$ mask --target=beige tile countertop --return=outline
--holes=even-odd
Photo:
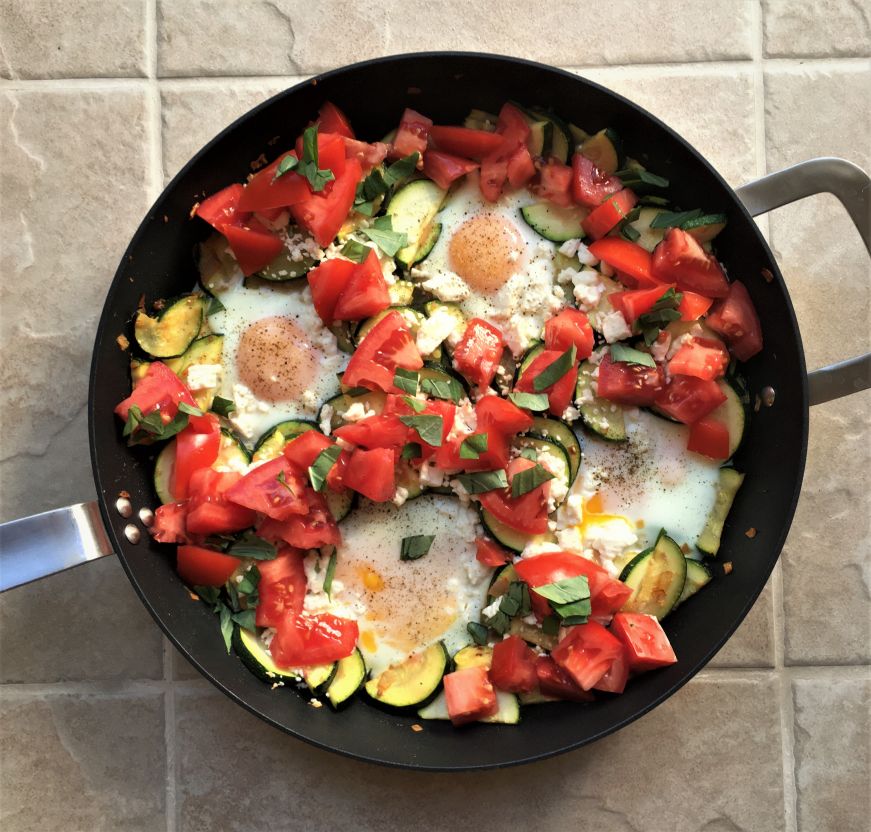
[[[262,830],[546,828],[658,832],[844,832],[869,828],[869,668],[870,396],[866,394],[814,408],[804,494],[781,563],[745,623],[708,669],[659,709],[594,746],[533,766],[490,773],[436,776],[381,769],[330,755],[282,735],[230,703],[175,656],[139,603],[116,562],[108,559],[11,592],[0,599],[0,827],[5,830]],[[525,3],[256,0],[0,0],[0,220],[2,231],[0,482],[3,520],[93,497],[85,425],[89,354],[103,298],[121,254],[148,205],[189,156],[229,121],[263,99],[318,71],[377,55],[425,49],[474,49],[518,55],[570,68],[637,101],[688,137],[734,185],[815,155],[840,155],[871,170],[871,6],[867,0],[698,0]],[[763,224],[793,294],[811,368],[868,350],[871,325],[869,262],[849,221],[832,197],[820,196],[774,213]]]

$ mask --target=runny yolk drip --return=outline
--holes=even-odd
[[[365,630],[360,633],[360,642],[364,649],[370,652],[374,652],[377,647],[377,642],[375,636],[372,631]]]
[[[242,335],[237,351],[236,358],[240,379],[259,399],[273,403],[297,399],[310,386],[316,377],[318,364],[317,353],[303,331],[288,317],[273,316],[259,320],[249,326]]]
[[[449,259],[451,268],[466,282],[473,291],[492,294],[497,291],[525,264],[523,240],[517,227],[509,220],[497,214],[485,213],[470,218],[455,231],[449,245]]]

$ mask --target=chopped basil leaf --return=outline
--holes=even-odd
[[[303,131],[303,151],[302,158],[297,167],[298,171],[307,179],[313,192],[319,192],[323,190],[327,183],[336,178],[331,170],[318,168],[318,125],[314,124]]]
[[[216,587],[195,585],[193,588],[195,592],[203,602],[215,607],[214,611],[217,612],[217,605],[220,601],[220,590]]]
[[[337,557],[336,549],[334,547],[329,559],[324,578],[322,588],[323,591],[331,601],[331,589],[336,567]]]
[[[383,167],[374,167],[358,186],[355,196],[355,202],[373,201],[378,198],[386,194],[389,190],[389,186],[385,178],[385,172]]]
[[[401,458],[406,460],[418,458],[422,456],[422,448],[420,444],[415,442],[409,442],[404,445],[401,452]]]
[[[204,412],[200,409],[194,406],[189,405],[185,402],[179,402],[178,406],[178,410],[186,414],[194,416],[203,416]]]
[[[508,591],[501,599],[499,607],[499,611],[510,617],[518,616],[523,617],[527,615],[531,612],[531,603],[528,586],[525,582],[519,581],[512,581],[509,585]]]
[[[632,242],[636,242],[640,237],[640,232],[633,226],[626,221],[621,227],[620,232],[621,236]]]
[[[575,601],[562,604],[552,602],[551,606],[565,624],[567,619],[571,619],[571,623],[585,623],[591,612],[591,601],[588,597]],[[574,620],[582,618],[584,620]]]
[[[508,630],[510,626],[510,617],[499,609],[493,616],[484,616],[488,626],[499,634],[504,635]]]
[[[678,226],[687,221],[702,216],[703,213],[701,209],[695,209],[690,211],[677,212],[665,211],[659,213],[654,217],[650,223],[650,228],[669,228]]]
[[[355,240],[349,239],[342,248],[340,253],[346,258],[358,264],[364,262],[372,250],[370,246]]]
[[[401,542],[401,546],[400,559],[404,561],[419,559],[428,553],[435,538],[435,535],[413,535],[415,536],[404,537]]]
[[[277,554],[276,546],[250,531],[244,531],[238,539],[233,539],[225,553],[237,557],[245,557],[260,560],[273,560]]]
[[[641,365],[651,367],[655,367],[655,362],[652,356],[648,353],[643,352],[619,343],[615,343],[610,346],[610,353],[612,361]]]
[[[252,609],[247,609],[234,613],[231,617],[233,622],[237,623],[240,627],[253,633],[256,633],[255,616],[255,611]]]
[[[388,187],[392,187],[398,184],[415,172],[420,156],[419,152],[415,152],[400,159],[392,164],[384,170],[383,178]]]
[[[518,472],[513,476],[511,484],[511,495],[515,499],[533,490],[544,483],[555,477],[555,476],[537,462],[534,467]]]
[[[417,413],[421,413],[425,409],[426,405],[425,403],[415,397],[411,396],[403,396],[403,399],[408,406]]]
[[[550,364],[543,369],[533,380],[533,387],[535,392],[539,393],[550,387],[558,381],[567,373],[570,371],[575,363],[576,353],[576,347],[574,344]]]
[[[208,307],[206,313],[207,317],[225,310],[225,307],[218,297],[214,296],[209,296],[210,298]]]
[[[288,172],[296,169],[299,164],[298,158],[292,154],[288,154],[280,160],[273,177],[273,182]]]
[[[332,468],[335,464],[341,452],[339,445],[332,445],[321,451],[308,469],[308,473],[311,484],[315,491],[322,491],[326,482],[327,477]]]
[[[419,380],[419,373],[414,370],[409,370],[398,367],[395,371],[393,384],[398,388],[412,396],[416,396]]]
[[[369,200],[357,203],[356,201],[353,206],[353,210],[365,216],[370,217],[376,212],[376,204],[377,200]]]
[[[488,628],[478,622],[468,622],[467,627],[467,631],[475,643],[479,645],[485,645],[488,640]]]
[[[526,447],[528,448],[523,448],[520,452],[520,457],[536,462],[538,458],[537,452],[532,448]]]
[[[232,578],[225,583],[225,589],[229,602],[230,607],[233,612],[238,612],[241,608],[237,587]]]
[[[395,256],[398,251],[408,245],[408,235],[404,232],[397,232],[393,230],[390,215],[377,218],[372,226],[360,229],[360,232],[374,242],[386,254],[391,257]]]
[[[508,484],[506,473],[504,469],[488,471],[467,473],[458,475],[457,479],[469,494],[476,494],[483,493],[497,489],[507,488]]]
[[[443,420],[442,416],[434,415],[416,415],[414,416],[399,416],[400,420],[407,426],[417,431],[422,441],[427,444],[434,447],[442,446]]]
[[[233,400],[227,399],[220,396],[215,396],[212,403],[212,411],[221,416],[227,417],[231,413],[237,409]]]
[[[233,629],[232,613],[226,605],[221,604],[219,611],[220,628],[223,637],[227,652],[230,652]]]
[[[558,635],[560,624],[559,619],[554,615],[548,615],[542,621],[542,631],[547,635],[554,636]]]
[[[421,381],[421,388],[422,392],[435,398],[451,401],[456,403],[460,401],[464,392],[459,382],[450,376],[445,379],[437,379],[425,377]]]
[[[555,582],[535,587],[536,593],[552,602],[559,604],[564,604],[590,598],[590,593],[588,581],[585,575],[562,579]]]
[[[671,203],[667,198],[651,195],[645,195],[639,198],[639,204],[660,207],[666,207]]]
[[[130,408],[123,432],[123,436],[128,437],[128,445],[146,444],[154,440],[164,440],[176,435],[188,425],[188,415],[182,411],[178,412],[169,423],[164,424],[159,410],[145,416],[138,406],[134,405]]]
[[[649,346],[655,342],[661,330],[671,322],[680,319],[681,315],[677,308],[681,302],[683,297],[682,293],[675,293],[674,288],[669,288],[656,302],[652,308],[638,317],[635,323],[644,336],[645,343]]]
[[[250,595],[256,591],[260,580],[260,572],[256,565],[252,565],[242,576],[242,580],[238,585],[238,591],[246,595]]]
[[[294,496],[296,496],[296,493],[287,481],[284,471],[280,471],[276,478],[279,484],[280,484],[290,493]]]
[[[461,444],[459,454],[460,458],[467,459],[478,459],[480,455],[488,450],[488,433],[477,433],[469,435]]]
[[[626,187],[630,187],[639,184],[645,184],[663,188],[669,187],[669,180],[648,171],[639,169],[624,169],[616,173],[615,176],[619,177]]]
[[[544,411],[548,409],[549,405],[548,395],[542,393],[512,392],[508,394],[509,400],[517,406],[534,411]]]

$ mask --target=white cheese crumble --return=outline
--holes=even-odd
[[[655,361],[660,363],[665,360],[671,345],[671,335],[664,330],[650,348],[651,354]],[[660,337],[664,334],[664,338]]]
[[[319,425],[321,432],[326,435],[330,435],[332,427],[331,425],[331,421],[334,414],[334,410],[332,406],[326,403],[321,409]]]
[[[392,500],[393,504],[400,508],[407,500],[409,495],[409,490],[401,486],[397,486],[394,496]]]
[[[412,277],[425,278],[421,287],[443,302],[455,302],[463,300],[469,296],[470,290],[467,284],[457,275],[452,272],[447,272],[431,275],[418,269],[411,269]]]
[[[598,305],[605,290],[605,284],[601,281],[599,273],[595,270],[590,268],[583,268],[579,270],[563,270],[571,272],[570,279],[573,286],[573,296],[581,308],[591,309]]]
[[[247,386],[241,383],[234,383],[233,388],[233,399],[235,408],[228,418],[242,437],[246,439],[252,439],[261,421],[255,415],[269,411],[269,405],[259,400]]]
[[[192,391],[217,388],[220,384],[222,376],[222,365],[218,364],[193,364],[187,368],[185,375],[186,386]]]
[[[420,353],[425,356],[434,352],[454,331],[458,325],[457,317],[443,307],[437,307],[432,315],[424,320],[419,326],[416,339],[416,343]]]
[[[633,335],[623,315],[620,311],[616,310],[605,315],[600,318],[602,333],[605,338],[606,342],[610,344],[629,337]]]
[[[567,257],[572,258],[576,255],[581,244],[580,238],[565,240],[559,248],[559,253]]]
[[[585,549],[591,549],[598,555],[602,566],[615,576],[620,572],[615,564],[615,560],[621,557],[629,547],[633,546],[638,542],[638,537],[623,518],[615,518],[595,523],[590,523],[585,526],[583,540]]]
[[[597,265],[599,263],[599,259],[592,254],[587,246],[581,241],[577,250],[577,256],[582,265],[593,266]]]
[[[423,486],[438,487],[443,485],[445,477],[444,473],[441,469],[437,468],[434,462],[428,461],[421,466],[420,473],[420,484]]]
[[[581,554],[583,550],[583,542],[580,529],[576,526],[572,526],[564,529],[557,530],[556,534],[557,542],[562,549],[578,554]]]
[[[374,413],[369,408],[365,402],[353,402],[344,413],[343,416],[344,421],[349,422],[356,422],[368,417]]]

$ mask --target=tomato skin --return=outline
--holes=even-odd
[[[351,261],[334,258],[323,262],[318,266],[308,272],[306,276],[312,295],[313,304],[318,314],[327,326],[333,323],[335,319],[335,309],[341,295],[347,286],[356,268],[356,264]]]
[[[276,520],[284,520],[294,514],[306,514],[307,508],[304,493],[306,486],[306,479],[303,473],[281,456],[255,468],[247,473],[234,485],[226,491],[226,499],[237,504],[266,515]]]
[[[636,613],[619,612],[615,615],[611,627],[612,632],[624,645],[629,666],[632,671],[641,672],[677,663],[677,658],[664,631],[655,616]]]
[[[673,418],[685,424],[693,424],[708,415],[727,399],[715,381],[701,379],[690,376],[672,376],[667,385],[657,394],[654,403],[658,408]]]
[[[355,135],[348,119],[344,112],[331,102],[327,101],[319,108],[317,122],[319,125],[319,131],[323,133],[328,133],[337,134],[351,139],[355,139]]]
[[[592,243],[588,248],[591,254],[595,257],[606,263],[618,272],[618,278],[622,274],[628,275],[636,280],[638,284],[647,287],[654,287],[662,282],[653,275],[651,254],[642,247],[634,243],[619,237],[606,237]]]
[[[275,179],[278,166],[288,156],[298,157],[296,151],[292,150],[281,154],[271,163],[253,176],[240,192],[237,210],[241,212],[263,212],[275,209],[282,209],[307,199],[312,194],[307,179],[292,170]]]
[[[482,565],[493,568],[505,565],[511,558],[509,552],[500,546],[494,541],[488,538],[482,537],[476,538],[476,558]]]
[[[366,450],[358,447],[352,453],[343,475],[343,484],[375,502],[386,502],[392,500],[396,492],[394,464],[395,466],[395,454],[391,449],[381,448]]]
[[[221,228],[240,267],[244,275],[248,276],[260,270],[270,263],[280,254],[284,247],[282,240],[251,217],[244,226],[226,225]]]
[[[380,142],[368,143],[349,138],[344,138],[346,159],[356,159],[360,164],[363,171],[367,173],[374,167],[382,163],[388,154],[390,147],[387,143]]]
[[[344,171],[335,178],[329,191],[311,194],[307,199],[291,206],[291,212],[298,223],[307,229],[322,248],[326,248],[333,240],[347,217],[355,198],[357,185],[362,177],[362,167],[356,158],[346,159]]]
[[[224,225],[236,224],[247,218],[246,209],[240,207],[240,203],[244,190],[244,186],[240,184],[233,184],[217,192],[201,202],[196,208],[196,215],[220,231]]]
[[[725,337],[735,357],[741,361],[747,361],[762,350],[763,344],[761,325],[753,303],[743,283],[738,280],[730,284],[728,296],[714,305],[705,320],[708,326]]]
[[[357,422],[338,427],[332,432],[335,436],[349,443],[366,449],[387,448],[398,451],[408,440],[409,428],[394,414],[382,413],[366,417]]]
[[[144,378],[135,384],[131,395],[118,404],[114,411],[123,421],[127,421],[131,407],[136,406],[146,416],[158,409],[166,423],[177,414],[179,402],[184,402],[192,407],[197,407],[190,392],[175,373],[161,361],[155,361],[150,364]],[[190,424],[203,417],[191,417]]]
[[[508,435],[524,432],[531,428],[533,423],[532,417],[524,410],[507,400],[497,396],[485,396],[477,402],[475,407],[478,423],[478,429],[489,433],[493,430]]]
[[[567,307],[545,323],[544,332],[546,349],[564,352],[574,344],[577,349],[577,360],[584,360],[591,355],[594,343],[594,335],[586,314],[579,310]]]
[[[539,170],[537,182],[531,186],[531,190],[540,198],[562,207],[568,207],[573,204],[572,189],[572,168],[555,158],[549,158]]]
[[[547,367],[561,357],[565,350],[552,350],[546,349],[536,356],[519,378],[515,387],[516,391],[527,392],[546,392],[548,397],[549,405],[548,411],[559,419],[573,399],[577,378],[577,360],[558,380],[541,391],[535,391],[534,381]]]
[[[697,320],[708,312],[713,302],[713,300],[697,293],[688,291],[682,292],[682,299],[678,307],[682,321],[692,321]]]
[[[478,666],[455,671],[445,675],[443,681],[446,703],[451,722],[456,726],[494,715],[499,710],[495,690],[488,676],[486,668]]]
[[[698,453],[713,459],[726,460],[730,455],[730,438],[727,426],[710,418],[700,420],[691,425],[690,433],[687,446],[688,450]]]
[[[217,472],[210,468],[202,468],[193,472],[190,479],[187,507],[186,527],[189,534],[196,535],[205,535],[230,533],[251,527],[256,521],[256,513],[252,510],[228,501],[225,496],[227,490],[241,480],[242,475],[236,472]]]
[[[306,506],[305,514],[290,515],[286,520],[281,521],[270,518],[263,520],[256,531],[260,536],[272,542],[282,541],[296,548],[307,549],[325,545],[337,545],[341,540],[341,535],[322,494],[306,487],[303,496]]]
[[[393,143],[392,158],[401,158],[417,152],[423,157],[426,151],[430,129],[433,125],[432,120],[409,108],[406,108],[401,118],[396,137]]]
[[[609,196],[623,189],[622,181],[617,177],[608,175],[599,169],[591,160],[579,153],[575,153],[572,160],[572,169],[573,173],[572,190],[575,202],[591,208],[597,207]]]
[[[316,430],[308,430],[299,435],[286,444],[283,450],[284,457],[301,471],[306,471],[314,462],[322,451],[334,444],[329,438]]]
[[[518,693],[529,693],[538,687],[538,678],[536,672],[536,655],[519,636],[510,636],[494,645],[491,665],[489,675],[494,687],[504,691]]]
[[[621,651],[620,655],[616,658],[606,672],[592,688],[596,690],[618,694],[623,692],[629,677],[630,668],[626,649],[624,647]]]
[[[547,512],[547,482],[515,499],[511,496],[510,483],[516,473],[534,466],[534,462],[521,457],[510,461],[508,468],[509,488],[486,492],[478,495],[482,506],[496,518],[516,531],[528,534],[542,534],[548,529]]]
[[[564,700],[589,702],[593,700],[594,696],[578,686],[571,676],[564,670],[549,656],[538,656],[536,660],[536,672],[538,680],[539,691],[544,695]]]
[[[318,157],[318,168],[331,170],[336,178],[337,178],[345,171],[346,155],[345,137],[319,130],[317,135]],[[301,159],[303,155],[303,134],[296,139],[295,149],[297,157]],[[329,181],[325,186],[324,193],[334,186]],[[309,193],[316,193],[310,189]]]
[[[504,343],[501,330],[480,318],[473,318],[468,323],[461,339],[454,351],[454,366],[468,381],[485,388],[490,385],[496,373],[504,348]]]
[[[506,171],[508,181],[512,188],[519,188],[524,186],[531,181],[536,172],[535,166],[530,153],[525,144],[520,144],[508,158]]]
[[[503,141],[502,136],[493,132],[456,126],[441,126],[435,125],[430,128],[429,135],[431,140],[439,150],[445,153],[467,158],[479,160],[485,156],[501,148]]]
[[[581,223],[582,228],[594,241],[603,237],[628,215],[637,202],[637,197],[634,192],[625,188],[610,196],[593,210]]]
[[[512,104],[507,103],[502,106],[498,119],[496,133],[502,137],[502,145],[482,158],[479,186],[482,194],[488,201],[494,202],[498,200],[510,173],[513,187],[518,187],[534,175],[535,171],[526,144],[530,134],[530,128],[523,113]]]
[[[278,624],[276,633],[270,645],[270,651],[276,665],[285,668],[301,667],[337,661],[350,655],[355,648],[358,636],[358,626],[356,621],[341,618],[326,613],[317,615],[285,615]]]
[[[621,642],[600,624],[591,621],[570,628],[567,634],[552,651],[551,655],[555,662],[566,671],[583,690],[588,691],[596,684],[620,656],[622,651]]]
[[[339,296],[333,312],[333,320],[361,320],[375,315],[390,306],[390,297],[378,257],[373,249],[363,263],[356,265],[347,283]]]
[[[159,506],[155,511],[154,522],[150,530],[151,534],[155,541],[162,543],[188,543],[189,540],[186,529],[187,502],[174,502]]]
[[[307,585],[302,551],[284,545],[273,560],[257,562],[261,580],[258,584],[259,601],[255,611],[255,624],[260,627],[277,627],[283,618],[289,615],[297,615],[302,613]]]
[[[487,201],[492,202],[498,201],[507,178],[508,168],[508,159],[497,152],[486,157],[482,161],[480,169],[479,187],[482,194]]]
[[[217,417],[212,414],[205,414],[211,417],[211,430],[207,432],[196,432],[191,424],[176,436],[176,451],[173,472],[173,496],[180,501],[188,498],[188,489],[191,476],[198,469],[211,467],[218,457],[221,438],[220,425]]]
[[[598,396],[617,403],[638,406],[648,406],[656,402],[664,389],[664,381],[661,367],[650,367],[622,362],[613,362],[609,354],[605,354],[600,364],[597,388]]]
[[[696,239],[680,228],[671,228],[654,250],[652,267],[655,278],[664,282],[675,283],[681,291],[688,290],[713,298],[726,297],[729,293],[729,283],[720,265],[714,256],[705,251]]]
[[[419,370],[424,364],[414,340],[402,316],[396,312],[389,312],[366,335],[353,354],[343,377],[343,385],[347,387],[363,386],[369,389],[378,389],[388,392],[401,392],[392,384],[396,367],[412,370]]]
[[[683,343],[667,364],[671,375],[687,375],[706,380],[718,379],[724,375],[730,360],[729,353],[723,344],[717,340],[702,338],[695,338],[690,342]]]
[[[613,307],[621,312],[628,324],[632,324],[641,315],[649,312],[659,299],[670,289],[674,288],[674,286],[663,285],[650,289],[633,290],[614,293],[608,297]]]
[[[184,581],[191,586],[207,586],[220,587],[229,579],[232,574],[241,564],[241,559],[199,546],[191,545],[179,545],[177,551],[177,570]]]
[[[430,149],[425,153],[423,169],[424,174],[443,189],[448,189],[455,180],[478,168],[479,164],[469,159]]]

